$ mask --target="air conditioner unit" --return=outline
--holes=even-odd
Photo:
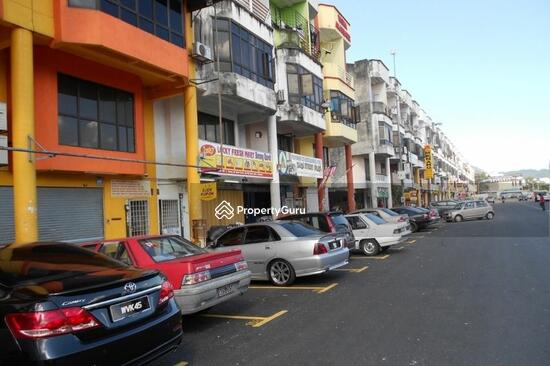
[[[285,91],[283,90],[278,90],[276,94],[276,96],[277,104],[280,105],[284,104],[286,100],[285,97]]]
[[[201,63],[206,63],[213,62],[212,51],[210,47],[204,44],[199,42],[195,42],[193,45],[193,52],[192,57],[196,60]]]
[[[0,150],[0,166],[4,166],[8,165],[8,152],[5,150]],[[7,136],[4,136],[0,135],[0,146],[3,147],[7,147],[8,145]]]

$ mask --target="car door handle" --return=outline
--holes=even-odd
[[[271,247],[267,245],[266,244],[265,249],[271,249]]]

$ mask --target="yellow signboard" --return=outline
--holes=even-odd
[[[424,148],[424,164],[425,168],[424,173],[424,178],[427,179],[432,179],[433,177],[432,153],[432,150],[430,145],[425,145]]]
[[[202,201],[209,201],[213,200],[217,198],[217,186],[216,182],[211,182],[207,183],[201,183],[201,193],[200,197]]]

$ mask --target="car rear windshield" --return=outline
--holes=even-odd
[[[367,214],[366,216],[372,221],[376,224],[379,225],[387,223],[386,221],[379,217],[373,214]]]
[[[349,223],[343,214],[339,213],[337,214],[331,214],[330,216],[334,224],[337,228],[344,229],[349,229]]]
[[[303,237],[315,235],[323,234],[322,232],[311,226],[298,222],[289,222],[287,223],[281,223],[280,225],[289,232],[296,237]]]
[[[60,281],[80,275],[102,271],[106,269],[125,268],[123,263],[113,260],[103,255],[80,247],[76,245],[63,243],[36,243],[17,247],[7,246],[0,249],[0,284],[9,287],[36,282],[53,281]]]
[[[386,213],[391,216],[400,216],[397,213],[387,208],[381,208],[380,210]]]
[[[156,262],[163,262],[180,258],[196,255],[207,253],[207,251],[185,240],[178,237],[160,237],[156,238],[151,238],[139,240],[139,242],[142,247],[151,257]]]

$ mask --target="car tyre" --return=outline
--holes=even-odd
[[[271,283],[276,286],[289,286],[295,281],[296,277],[295,271],[291,264],[284,260],[280,259],[276,259],[271,262],[268,267],[268,277]]]
[[[413,233],[418,231],[418,224],[415,224],[417,223],[411,221],[410,224],[411,228],[411,232],[413,232]]]
[[[454,219],[454,222],[461,222],[463,221],[463,217],[460,215],[456,215]]]
[[[378,243],[373,239],[367,239],[360,242],[360,248],[363,254],[367,256],[372,256],[377,255],[380,251],[380,247]]]
[[[489,220],[492,220],[494,218],[494,214],[493,212],[489,212],[486,214],[486,218]]]

